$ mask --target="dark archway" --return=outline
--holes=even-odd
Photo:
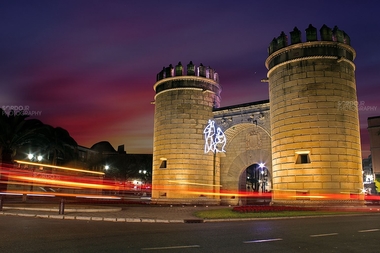
[[[269,183],[270,177],[268,168],[266,168],[264,164],[255,163],[247,167],[241,174],[239,180],[239,191],[244,196],[240,197],[240,201],[239,201],[241,205],[257,204],[259,202],[265,202],[265,196],[261,197],[257,195],[260,193],[266,193],[270,191],[270,187],[268,183]]]

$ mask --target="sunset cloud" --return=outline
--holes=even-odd
[[[2,10],[0,32],[2,36],[0,43],[0,75],[0,105],[28,105],[31,109],[43,112],[37,117],[45,123],[66,128],[79,144],[88,147],[100,141],[107,140],[115,147],[124,144],[128,153],[152,153],[154,105],[149,104],[155,98],[153,87],[157,74],[163,67],[180,62],[185,65],[192,61],[197,65],[202,63],[215,69],[219,74],[222,87],[222,106],[226,106],[268,99],[268,85],[259,81],[266,77],[265,62],[269,43],[283,31],[288,34],[296,25],[303,33],[310,23],[318,29],[324,24],[332,28],[336,25],[348,34],[357,53],[356,70],[358,100],[379,108],[371,111],[359,111],[360,116],[363,156],[369,156],[367,117],[380,115],[379,88],[380,52],[378,48],[380,22],[375,12],[380,6],[376,1],[365,3],[353,1],[320,1],[309,7],[304,1],[214,1],[169,2],[153,1],[26,1],[19,0],[0,4]]]

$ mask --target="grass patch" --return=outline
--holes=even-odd
[[[201,211],[197,211],[195,214],[196,217],[204,219],[232,219],[237,218],[235,219],[248,218],[263,218],[284,217],[308,216],[326,215],[349,214],[349,212],[344,212],[322,211],[277,211],[259,212],[255,212],[243,213],[232,211],[232,208],[222,208],[224,209],[207,210]]]

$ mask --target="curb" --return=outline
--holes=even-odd
[[[266,220],[283,219],[296,219],[314,217],[327,217],[342,216],[342,214],[333,215],[309,216],[285,217],[257,218],[237,218],[215,219],[188,218],[180,219],[152,218],[112,217],[107,217],[87,215],[83,213],[117,212],[123,209],[121,208],[66,208],[65,211],[72,213],[68,214],[58,214],[59,208],[53,208],[15,207],[2,207],[4,209],[0,211],[0,215],[26,217],[47,219],[66,220],[99,221],[126,223],[202,223],[208,223],[223,222]],[[380,215],[380,207],[371,208],[371,207],[365,215]],[[53,213],[27,213],[30,212],[42,211],[47,212],[55,212]],[[359,214],[343,214],[349,216],[363,215],[363,213]],[[83,214],[81,215],[74,215],[75,211]],[[4,211],[6,208],[8,211]],[[16,210],[17,210],[22,212],[17,212]],[[14,210],[16,211],[9,211],[10,210]]]
[[[126,223],[190,223],[185,220],[179,219],[168,220],[164,219],[137,218],[111,218],[107,217],[79,216],[68,215],[46,214],[30,214],[16,213],[12,213],[0,211],[0,215],[9,216],[29,217],[33,218],[56,219],[67,220],[71,220],[94,221],[102,221]]]
[[[51,219],[70,220],[93,221],[120,222],[118,223],[183,223],[206,223],[225,222],[248,221],[269,220],[292,219],[299,219],[315,217],[321,218],[326,217],[332,217],[343,216],[341,215],[333,215],[311,216],[283,217],[261,218],[246,218],[224,219],[165,219],[143,218],[120,218],[114,217],[112,218],[108,217],[86,216],[61,215],[53,214],[38,214],[16,213],[12,213],[0,211],[0,215],[9,216],[14,216],[36,218]],[[361,215],[363,214],[346,214],[346,216],[354,216]],[[377,215],[380,213],[371,213]],[[370,213],[366,215],[371,215]]]
[[[65,212],[89,212],[117,212],[122,210],[122,208],[64,208]],[[6,210],[14,210],[33,211],[38,211],[55,212],[59,212],[59,208],[41,208],[23,207],[4,207],[1,209]]]

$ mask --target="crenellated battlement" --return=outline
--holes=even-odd
[[[320,30],[320,41],[329,41],[342,43],[346,44],[350,46],[350,37],[342,30],[341,30],[336,26],[332,29],[325,25],[323,25]],[[289,46],[288,36],[282,31],[279,37],[273,39],[268,48],[268,54],[270,55],[275,52],[285,47]],[[301,32],[296,26],[290,33],[290,46],[298,43],[302,43],[302,37]],[[306,42],[318,41],[317,29],[310,24],[306,30]]]
[[[306,31],[306,42],[302,42],[301,32],[296,26],[290,34],[290,43],[289,45],[288,36],[283,32],[281,32],[280,36],[272,40],[268,49],[269,56],[266,61],[265,64],[268,70],[270,70],[274,67],[287,62],[297,61],[306,59],[329,58],[341,61],[349,61],[352,65],[356,55],[355,50],[350,45],[350,37],[336,26],[332,29],[325,25],[324,24],[320,30],[320,40],[318,40],[317,29],[310,24]]]
[[[219,83],[219,78],[218,73],[214,72],[216,71],[210,67],[203,66],[202,62],[197,68],[196,64],[195,66],[191,60],[190,62],[187,66],[186,70],[181,63],[180,61],[174,68],[171,63],[168,67],[163,67],[163,69],[157,74],[156,81],[159,81],[166,78],[182,76],[195,76],[202,77],[214,80],[215,82]]]

